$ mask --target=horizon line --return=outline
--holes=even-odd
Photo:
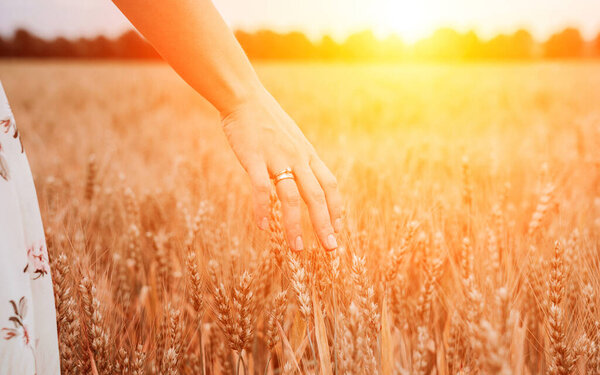
[[[232,33],[243,32],[251,34],[263,31],[271,32],[282,35],[296,33],[300,33],[313,43],[322,41],[324,37],[329,37],[337,43],[342,43],[352,36],[364,32],[371,32],[377,41],[384,41],[389,38],[396,37],[400,39],[402,43],[408,46],[414,45],[421,41],[431,38],[435,33],[441,30],[451,30],[461,35],[468,34],[472,32],[483,42],[488,42],[499,36],[505,35],[513,35],[520,31],[525,31],[529,33],[535,43],[543,43],[553,36],[567,29],[574,29],[579,32],[584,42],[592,42],[600,38],[600,27],[591,36],[587,35],[577,26],[570,24],[566,24],[563,26],[555,29],[546,36],[541,39],[535,35],[531,28],[525,27],[516,27],[508,31],[499,31],[487,36],[481,34],[490,34],[474,28],[458,28],[451,26],[441,26],[433,29],[424,36],[414,39],[403,37],[402,33],[393,31],[379,32],[372,27],[357,28],[352,31],[345,33],[343,37],[336,36],[335,33],[324,31],[316,33],[306,31],[299,28],[293,28],[285,29],[274,27],[254,27],[250,28],[238,27],[231,27]],[[92,34],[84,33],[77,35],[72,35],[58,34],[50,36],[44,35],[33,30],[27,27],[20,26],[13,29],[11,33],[0,33],[0,38],[5,39],[13,38],[16,32],[20,30],[24,30],[35,36],[45,40],[50,40],[64,38],[68,40],[87,39],[94,39],[100,37],[111,39],[117,38],[128,32],[133,31],[141,35],[134,27],[127,27],[111,32],[100,32]]]

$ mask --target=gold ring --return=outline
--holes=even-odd
[[[291,168],[288,167],[274,175],[273,179],[275,184],[285,179],[294,179],[294,175]]]

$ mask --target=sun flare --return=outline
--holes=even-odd
[[[431,13],[427,8],[424,3],[420,2],[401,0],[381,0],[373,3],[375,19],[373,23],[377,34],[384,35],[393,33],[398,35],[406,42],[413,43],[422,38],[427,36],[436,26],[431,17]]]

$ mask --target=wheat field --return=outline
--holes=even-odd
[[[1,61],[0,76],[15,115],[34,174],[48,242],[54,283],[63,374],[600,374],[600,260],[600,64],[559,62],[526,64],[388,65],[255,64],[262,81],[299,125],[337,177],[346,203],[339,250],[326,254],[313,238],[308,250],[294,254],[286,246],[279,222],[279,204],[274,196],[269,234],[259,230],[253,221],[249,181],[225,141],[215,111],[163,64]],[[311,225],[305,217],[307,236]]]

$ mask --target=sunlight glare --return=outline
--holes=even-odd
[[[398,34],[405,42],[412,43],[428,35],[434,27],[431,17],[428,16],[428,11],[425,2],[402,0],[380,0],[373,2],[373,6],[376,7],[375,12],[376,16],[374,28],[378,34]]]

